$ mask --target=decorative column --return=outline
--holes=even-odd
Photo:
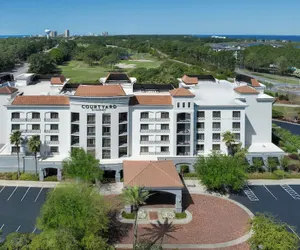
[[[121,176],[120,171],[122,170],[116,170],[115,176],[115,180],[116,182],[120,182],[121,180]]]
[[[44,179],[44,174],[43,169],[40,169],[39,174],[39,181],[43,181]]]
[[[59,168],[57,168],[57,181],[61,181],[62,179],[62,170]]]
[[[182,211],[182,191],[181,189],[179,194],[178,192],[176,195],[176,200],[175,209],[176,213],[181,213]]]

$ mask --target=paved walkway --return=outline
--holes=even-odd
[[[39,187],[50,188],[54,188],[60,183],[58,182],[48,182],[34,181],[30,181],[12,180],[0,180],[0,186],[10,186],[27,187]]]

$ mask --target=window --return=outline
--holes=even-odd
[[[169,136],[167,135],[162,135],[161,137],[161,141],[169,141]]]
[[[184,109],[185,107],[185,103],[183,101],[182,106]]]
[[[12,148],[11,152],[14,153],[18,153],[18,148],[16,146],[12,146]]]
[[[79,121],[80,116],[79,113],[71,113],[71,122],[74,122]]]
[[[220,151],[220,144],[213,144],[212,146],[212,150],[215,151]]]
[[[235,140],[240,141],[240,133],[235,133],[233,134],[235,139]]]
[[[204,151],[204,144],[199,144],[201,145],[197,145],[196,149],[198,150],[196,151]]]
[[[177,108],[180,108],[180,104],[181,103],[177,102]]]
[[[200,129],[204,129],[205,127],[205,123],[203,122],[199,123],[197,123],[197,128]]]
[[[205,139],[205,134],[203,133],[199,134],[197,134],[197,140],[204,141]]]
[[[161,124],[161,130],[169,130],[169,124]]]
[[[32,119],[40,119],[40,113],[34,112],[32,114]]]
[[[50,118],[53,119],[58,119],[59,115],[57,114],[59,113],[53,112],[50,113]]]
[[[20,130],[20,124],[12,124],[11,130],[13,131],[16,130]]]
[[[127,133],[127,124],[123,124],[119,125],[119,134],[126,133]]]
[[[110,147],[111,145],[111,143],[110,139],[107,138],[103,138],[102,143],[102,147]]]
[[[140,152],[145,152],[143,153],[148,152],[149,152],[149,148],[147,147],[141,147],[140,150]]]
[[[169,147],[161,147],[161,152],[169,152]]]
[[[32,126],[32,130],[40,130],[40,124],[33,124]]]
[[[88,138],[87,141],[87,147],[95,147],[95,139],[93,138]]]
[[[95,127],[87,127],[87,135],[92,136],[90,135],[95,135]]]
[[[147,124],[141,124],[141,130],[148,130],[149,129],[149,125]]]
[[[13,113],[12,114],[12,119],[19,119],[20,117],[20,113],[16,112],[15,112]]]
[[[94,124],[95,122],[95,114],[87,114],[87,124]]]
[[[191,104],[192,103],[188,102],[188,108],[190,108]]]
[[[233,130],[240,130],[240,123],[238,122],[233,122],[232,125]]]
[[[56,146],[52,147],[50,147],[50,152],[53,153],[58,153],[59,151],[58,152],[58,147]]]
[[[95,149],[87,149],[87,153],[93,156],[94,158],[95,156]]]
[[[110,135],[110,127],[103,127],[103,135]]]
[[[142,141],[149,141],[149,136],[143,135],[140,137],[141,142]]]
[[[220,133],[213,133],[212,136],[212,140],[215,141],[220,141],[221,138]]]
[[[198,118],[205,118],[205,112],[203,111],[198,111],[197,114]]]
[[[50,130],[59,130],[59,125],[57,124],[51,124],[50,126]]]
[[[161,118],[164,119],[168,119],[169,117],[169,113],[167,112],[162,112],[161,114]]]
[[[125,112],[123,113],[119,113],[119,123],[122,122],[128,121],[127,120],[127,113]]]
[[[149,113],[147,112],[142,112],[141,115],[141,119],[148,119],[149,117]]]
[[[233,111],[232,114],[233,118],[238,118],[239,120],[241,113],[240,115],[240,111]]]
[[[221,117],[221,112],[219,111],[213,111],[213,118],[218,119],[222,118]]]
[[[213,122],[212,125],[213,130],[216,130],[214,131],[219,130],[221,129],[221,123],[219,122]]]
[[[105,159],[110,159],[111,158],[110,153],[111,153],[110,150],[104,149],[102,151],[102,158]]]
[[[103,114],[102,116],[103,124],[110,124],[111,122],[111,118],[110,114]]]
[[[50,141],[58,141],[59,139],[60,138],[56,135],[52,135],[51,137],[50,135]]]

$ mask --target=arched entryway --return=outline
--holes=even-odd
[[[51,178],[51,181],[61,181],[62,179],[62,169],[58,167],[41,167],[40,170],[39,175],[39,179],[40,181],[44,181],[45,178]]]
[[[54,176],[58,177],[57,176],[58,171],[57,168],[45,168],[44,171],[44,178],[51,177],[49,176]]]
[[[115,175],[116,177],[116,171],[114,170],[104,170],[103,177],[104,182],[111,183],[116,182]]]
[[[157,206],[158,207],[174,207],[174,205],[176,201],[176,196],[175,194],[163,191],[150,191],[151,196],[148,198],[146,203],[145,206],[149,206],[153,207]]]

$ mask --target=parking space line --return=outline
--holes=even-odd
[[[243,191],[249,199],[251,201],[259,201],[258,197],[254,194],[254,192],[250,189],[248,185],[246,185],[243,189]]]
[[[34,230],[33,229],[32,233],[35,233],[36,229],[35,227]]]
[[[21,200],[22,202],[23,200],[31,187],[29,187],[23,196]]]
[[[16,230],[15,232],[18,232],[21,226],[20,224],[19,226]]]
[[[287,225],[292,232],[300,239],[299,235],[293,230],[291,226]]]
[[[275,200],[278,200],[276,196],[264,185],[263,185],[268,192],[273,196]]]
[[[3,186],[3,187],[0,191],[0,193],[4,190],[5,186]]]
[[[39,196],[43,189],[43,186],[36,197],[37,198],[33,201],[36,202]]]
[[[10,200],[10,199],[18,187],[17,185],[11,194],[8,198],[7,201]]]
[[[0,229],[1,230],[4,228],[5,224],[3,224]]]
[[[300,195],[292,188],[288,185],[284,184],[286,185],[281,185],[281,186],[292,198],[296,200],[300,200]]]

